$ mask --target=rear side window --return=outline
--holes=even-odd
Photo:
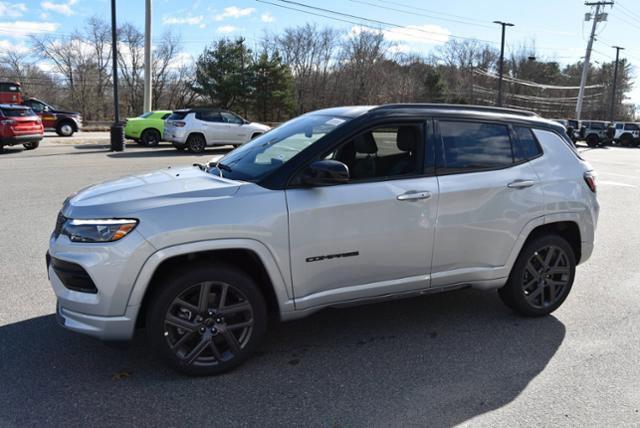
[[[209,122],[222,122],[222,119],[219,112],[215,111],[197,111],[195,115],[196,119]]]
[[[631,123],[627,123],[624,128],[625,130],[629,130],[634,131],[640,130],[640,127],[636,124]]]
[[[183,112],[174,112],[166,119],[169,120],[183,120],[189,112],[187,111]]]
[[[513,155],[509,131],[506,125],[489,123],[453,121],[440,121],[439,124],[442,141],[442,156],[439,156],[438,169],[440,173],[470,172],[507,167],[513,164]]]
[[[530,128],[519,126],[515,126],[514,129],[517,135],[518,141],[514,151],[516,162],[529,160],[537,157],[543,153],[537,141]]]
[[[8,117],[23,117],[34,116],[35,114],[31,109],[27,109],[23,108],[19,109],[9,108],[2,108],[0,111],[1,111],[3,116]]]
[[[161,117],[162,120],[166,120],[171,114],[172,113],[165,113],[167,114],[163,114]]]

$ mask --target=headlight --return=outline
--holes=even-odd
[[[134,229],[139,221],[132,219],[98,219],[94,220],[72,219],[68,219],[64,224],[62,228],[61,234],[68,236],[71,241],[76,242],[94,243],[105,242],[113,242],[121,239]]]

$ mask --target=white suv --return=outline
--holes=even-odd
[[[269,126],[257,123],[252,123],[232,112],[220,109],[204,108],[197,108],[193,109],[178,110],[168,117],[165,123],[163,139],[172,142],[177,149],[182,150],[186,148],[193,153],[202,153],[207,146],[218,145],[232,145],[237,147],[266,132],[271,129]]]
[[[614,125],[615,132],[614,137],[614,141],[619,144],[625,146],[630,146],[637,145],[640,141],[640,125],[637,123],[629,123],[616,122]]]
[[[49,243],[48,274],[58,299],[57,320],[68,329],[108,340],[131,339],[137,326],[145,327],[151,343],[173,368],[189,374],[204,375],[224,372],[249,357],[264,337],[270,320],[293,320],[327,307],[405,297],[468,287],[496,291],[505,304],[523,316],[547,316],[565,301],[573,284],[576,266],[591,257],[599,208],[593,171],[576,151],[561,125],[518,110],[449,105],[391,105],[334,108],[305,114],[236,149],[216,163],[163,170],[95,185],[69,197],[64,203]]]

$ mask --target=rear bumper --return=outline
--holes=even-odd
[[[14,145],[41,141],[43,138],[43,134],[28,134],[24,135],[19,135],[7,137],[0,137],[0,144],[5,145]]]
[[[174,143],[185,144],[187,139],[187,135],[185,131],[181,129],[180,130],[170,129],[169,130],[165,129],[162,136],[162,140]]]

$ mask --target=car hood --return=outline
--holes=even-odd
[[[262,123],[251,122],[250,125],[251,126],[256,129],[264,131],[267,131],[271,129],[271,127],[267,125],[261,124]]]
[[[114,218],[126,216],[132,216],[145,210],[211,199],[231,197],[236,193],[241,183],[236,181],[215,176],[196,167],[169,168],[149,173],[129,176],[105,182],[88,187],[70,196],[65,202],[63,209],[63,215],[72,218]]]

